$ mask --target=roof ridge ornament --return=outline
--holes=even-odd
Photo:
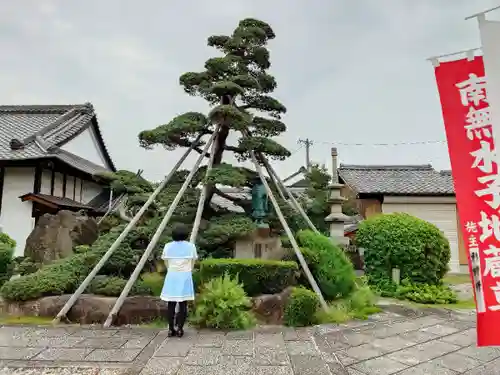
[[[11,150],[19,150],[24,149],[25,144],[20,140],[16,138],[12,138],[10,142],[10,146]]]

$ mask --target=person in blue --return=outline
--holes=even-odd
[[[162,256],[167,268],[167,274],[165,278],[160,298],[167,302],[167,315],[169,328],[168,337],[176,336],[182,337],[184,333],[183,329],[187,316],[187,301],[194,300],[194,288],[192,276],[192,272],[197,256],[196,246],[188,241],[189,231],[185,225],[178,224],[173,227],[172,236],[173,241],[166,244],[163,251]],[[177,303],[179,306],[179,311],[176,317],[175,311]]]

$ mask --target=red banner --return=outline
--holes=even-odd
[[[477,316],[477,346],[487,346],[500,345],[500,220],[499,216],[500,202],[500,183],[488,103],[486,93],[485,75],[482,57],[476,57],[472,60],[465,59],[441,63],[435,69],[436,77],[442,108],[454,183],[461,228],[469,260],[469,269],[473,285]]]

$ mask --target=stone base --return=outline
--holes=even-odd
[[[126,325],[135,325],[161,319],[167,320],[167,304],[158,297],[150,296],[132,296],[127,297],[114,323],[115,326]],[[103,324],[116,301],[118,297],[110,297],[88,294],[82,294],[67,315],[68,322],[82,324]],[[54,318],[72,295],[62,295],[45,297],[35,300],[18,303],[14,302],[0,301],[0,313],[12,316],[32,316]],[[292,288],[288,288],[278,294],[264,295],[252,298],[252,310],[259,320],[267,324],[282,324],[284,309]]]
[[[150,296],[131,296],[126,299],[113,325],[139,324],[152,321],[161,318],[166,318],[167,310],[166,303],[156,297]],[[87,294],[83,294],[76,302],[67,315],[67,319],[72,323],[87,324],[103,324],[117,299],[117,297],[109,297]],[[51,318],[55,317],[72,295],[62,295],[45,297],[35,300],[18,303],[2,301],[0,309],[2,313],[14,316],[32,316],[47,317]]]

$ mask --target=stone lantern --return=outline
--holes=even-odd
[[[329,186],[329,202],[331,209],[331,213],[324,220],[329,223],[330,229],[330,238],[340,245],[349,245],[349,238],[344,236],[344,224],[349,218],[348,216],[342,213],[342,204],[346,199],[341,196],[341,190],[344,185],[339,183],[337,167],[337,159],[338,155],[336,147],[331,149],[332,163],[332,182]]]

